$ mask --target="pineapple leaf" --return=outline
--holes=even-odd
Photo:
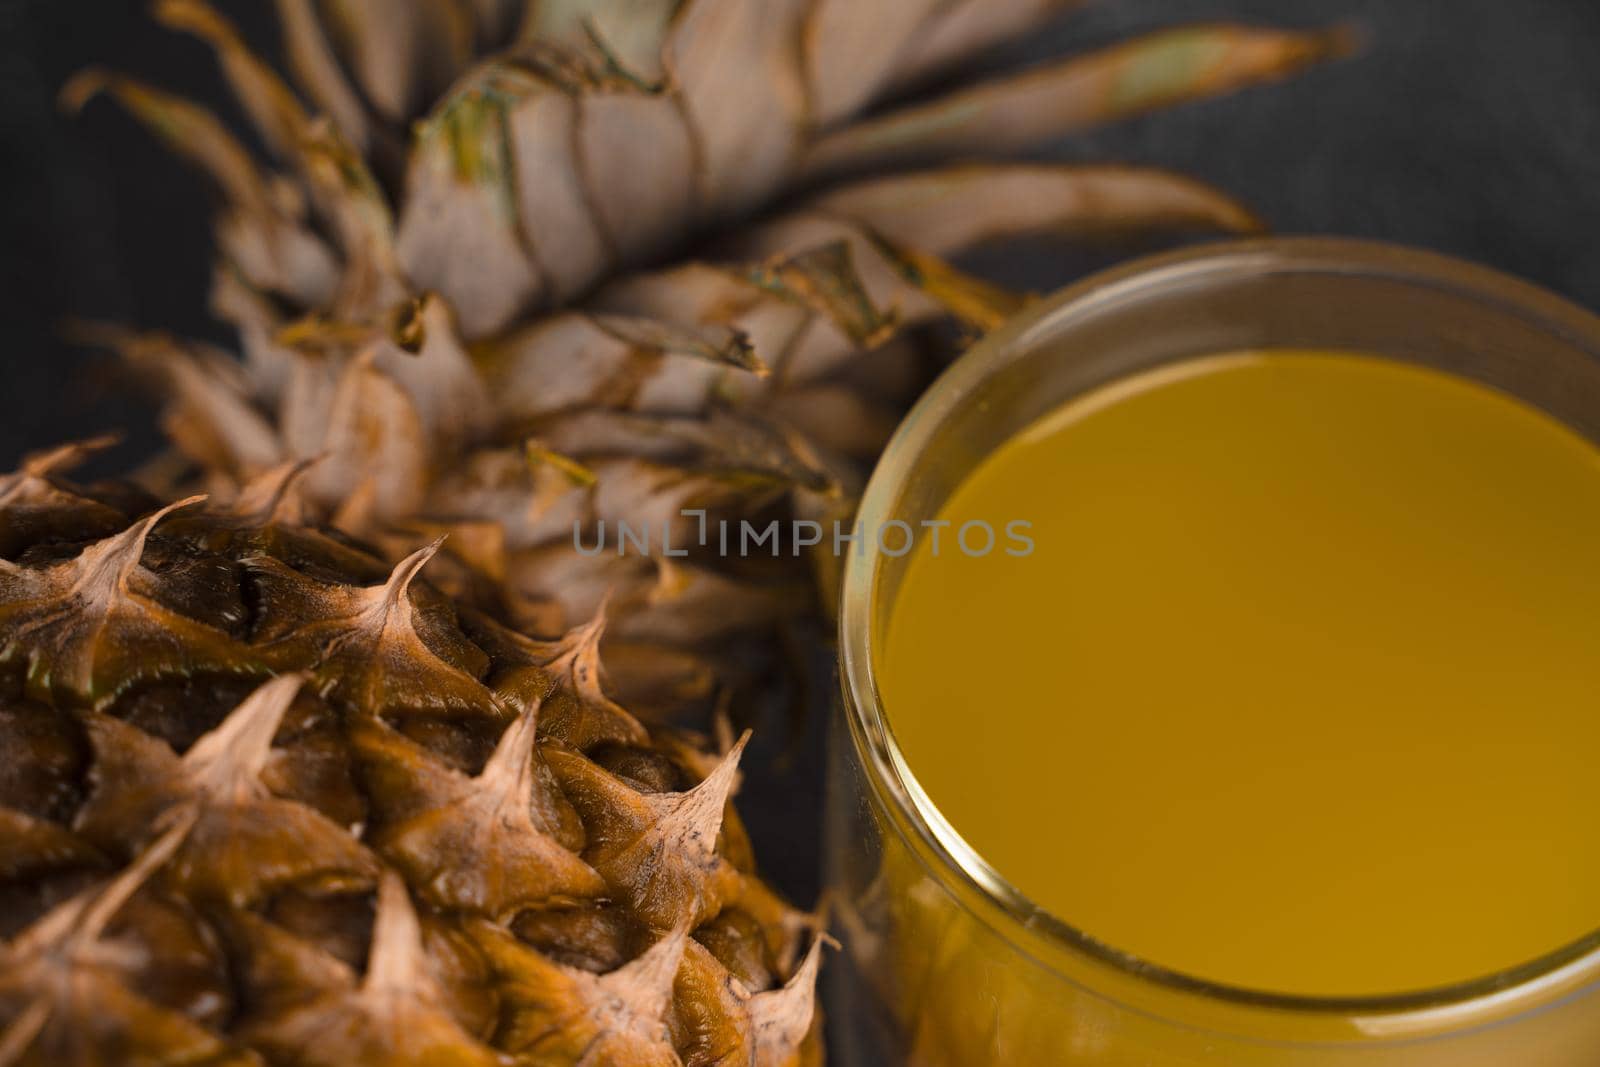
[[[377,4],[359,0],[323,0],[319,7],[326,32],[354,76],[363,97],[386,122],[402,124],[446,88],[469,62],[474,43],[474,20],[464,4],[434,0],[386,0]]]
[[[688,0],[676,17],[666,38],[664,63],[683,110],[699,164],[697,214],[738,215],[754,207],[782,184],[802,145],[805,99],[795,31],[804,0]]]
[[[715,363],[721,363],[760,375],[768,374],[768,369],[755,353],[748,337],[737,330],[722,326],[708,326],[696,331],[645,317],[597,313],[590,316],[590,321],[603,332],[633,347],[666,356],[687,356]]]
[[[310,120],[299,100],[273,69],[249,48],[232,24],[222,17],[207,0],[159,0],[154,9],[156,17],[168,27],[196,35],[212,46],[236,96],[265,142],[282,159],[294,159]]]
[[[346,76],[338,58],[329,42],[312,0],[276,0],[279,22],[283,36],[288,65],[302,88],[324,114],[329,116],[342,135],[356,150],[365,154],[378,136],[363,104]]]
[[[1080,164],[970,164],[856,182],[820,195],[809,208],[856,222],[899,247],[944,258],[988,242],[1026,236],[1058,234],[1075,236],[1193,230],[1258,231],[1261,222],[1236,200],[1200,182],[1164,170],[1132,166]]]
[[[665,77],[662,61],[662,49],[674,14],[684,4],[684,0],[544,0],[530,6],[521,33],[524,38],[557,41],[572,46],[593,45],[616,72],[637,80],[642,87],[657,87]]]
[[[762,288],[815,309],[839,327],[857,346],[871,348],[885,340],[895,329],[895,315],[880,311],[873,301],[856,270],[852,248],[846,240],[832,242],[780,257],[751,271],[749,279]]]
[[[826,129],[851,116],[871,102],[893,73],[894,59],[923,33],[934,15],[947,4],[940,0],[902,0],[889,4],[862,3],[858,0],[813,0],[804,22],[802,44],[805,56],[809,119],[817,127]]]
[[[940,4],[911,40],[892,58],[890,88],[897,90],[917,86],[930,78],[960,66],[985,50],[1022,35],[1064,12],[1084,5],[1084,0],[949,0]]]
[[[1344,29],[1307,32],[1268,30],[1236,25],[1201,25],[1162,31],[1094,53],[1052,63],[894,111],[824,136],[808,149],[804,172],[812,179],[886,166],[934,161],[959,154],[1011,152],[1072,132],[1190,99],[1214,96],[1253,84],[1281,79],[1307,66],[1348,52],[1352,36]]]

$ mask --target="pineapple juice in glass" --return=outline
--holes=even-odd
[[[861,515],[864,550],[848,560],[842,620],[843,720],[834,738],[829,841],[836,923],[847,950],[832,979],[846,1063],[1140,1067],[1592,1067],[1600,1056],[1600,320],[1517,281],[1431,255],[1354,242],[1273,240],[1187,251],[1102,275],[1053,298],[961,359],[913,411],[871,481]]]

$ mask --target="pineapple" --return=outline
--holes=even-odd
[[[167,336],[98,330],[161,383],[173,453],[145,473],[160,493],[66,480],[96,441],[37,455],[0,485],[0,893],[0,1064],[667,1064],[789,1067],[821,1058],[813,991],[823,937],[758,879],[746,836],[729,806],[745,741],[723,727],[720,745],[678,724],[720,724],[769,667],[772,629],[815,609],[818,584],[796,569],[799,543],[733,559],[702,533],[727,521],[847,521],[862,472],[929,371],[940,322],[981,332],[1026,300],[950,265],[966,249],[1018,236],[1252,230],[1257,221],[1230,197],[1180,176],[1138,167],[972,162],[1098,122],[1288,74],[1343,47],[1343,37],[1224,26],[1186,27],[918,101],[915,91],[1069,5],[1049,0],[277,0],[293,90],[205,0],[160,0],[157,17],[212,44],[271,162],[262,164],[206,109],[118,75],[88,71],[64,90],[73,106],[107,90],[213,179],[217,195],[214,308],[237,328],[243,359]],[[826,605],[838,560],[826,540],[813,561]]]
[[[267,473],[224,506],[197,497],[165,505],[129,489],[74,486],[62,474],[89,449],[72,445],[35,458],[1,484],[0,668],[0,857],[0,1064],[51,1067],[139,1064],[223,1065],[788,1064],[815,1061],[814,980],[822,941],[754,875],[748,842],[728,806],[745,740],[714,757],[680,734],[649,731],[598,686],[598,623],[549,641],[534,640],[449,600],[420,577],[439,547],[429,544],[391,568],[336,534],[303,525],[302,464]]]

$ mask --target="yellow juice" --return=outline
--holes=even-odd
[[[1307,996],[1364,997],[1448,987],[1532,961],[1600,928],[1600,449],[1509,395],[1435,371],[1353,354],[1270,350],[1197,359],[1139,375],[1076,400],[1028,428],[981,463],[943,507],[938,552],[924,529],[894,601],[877,663],[886,719],[918,783],[954,830],[1020,893],[1087,936],[1160,967],[1231,987]],[[954,533],[973,522],[995,530],[995,547],[980,555],[962,548]],[[976,525],[966,544],[984,547]]]

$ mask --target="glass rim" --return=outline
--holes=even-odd
[[[871,550],[846,556],[838,628],[841,685],[851,745],[871,786],[898,817],[895,832],[915,834],[925,848],[912,850],[939,875],[992,906],[1013,930],[976,915],[1021,952],[1033,955],[1016,934],[1032,936],[1068,954],[1111,967],[1127,979],[1220,1004],[1321,1016],[1374,1017],[1370,1031],[1406,1033],[1500,1002],[1515,1002],[1600,977],[1600,928],[1542,956],[1481,977],[1419,990],[1375,995],[1331,996],[1276,992],[1215,981],[1157,964],[1103,942],[1037,905],[960,837],[921,788],[888,725],[873,663],[876,591],[884,554]],[[1529,323],[1600,359],[1600,317],[1538,286],[1493,269],[1445,255],[1377,241],[1321,237],[1268,237],[1209,243],[1135,259],[1087,277],[1037,301],[955,360],[913,406],[887,445],[865,488],[857,519],[868,531],[898,517],[892,511],[939,427],[973,389],[1060,327],[1062,316],[1220,274],[1233,279],[1251,273],[1353,275],[1454,291]]]

